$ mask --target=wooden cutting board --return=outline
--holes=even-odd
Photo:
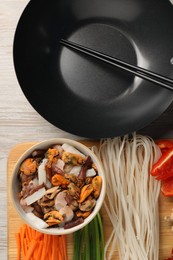
[[[10,193],[11,178],[14,166],[16,162],[23,152],[30,147],[36,143],[35,142],[25,143],[16,145],[10,152],[8,159],[8,163],[7,167],[8,173],[8,260],[16,260],[17,252],[16,248],[15,233],[17,233],[20,227],[23,223],[18,214],[14,208],[12,204]],[[173,245],[173,233],[171,230],[171,224],[164,220],[164,216],[170,216],[173,206],[173,198],[167,198],[161,195],[160,196],[159,204],[160,212],[160,247],[159,256],[160,254],[159,260],[162,260],[170,256]],[[106,213],[102,207],[101,214],[103,218],[103,226],[105,227],[104,231],[105,235],[105,241],[107,240],[111,232],[112,228],[109,222],[109,218],[108,218]],[[67,238],[68,260],[72,260],[73,250],[73,236],[68,234]],[[94,145],[99,145],[98,141],[83,141],[81,142],[90,147]],[[118,255],[118,251],[116,248],[112,260],[117,260],[119,259]],[[133,260],[138,260],[137,258]]]

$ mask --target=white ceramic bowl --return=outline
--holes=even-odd
[[[35,145],[34,145],[23,153],[22,155],[18,160],[13,170],[13,173],[11,183],[11,194],[13,203],[15,208],[20,216],[24,221],[26,223],[34,229],[38,230],[40,232],[48,234],[57,235],[67,234],[72,233],[82,228],[88,224],[96,215],[99,211],[101,207],[104,200],[106,188],[106,183],[104,173],[102,166],[100,162],[96,156],[88,147],[84,145],[79,142],[69,139],[63,138],[54,138],[56,139],[52,139],[40,142]],[[20,185],[19,181],[17,177],[18,176],[19,168],[21,164],[26,158],[30,156],[33,151],[37,149],[46,149],[55,144],[64,144],[62,143],[66,143],[74,147],[84,154],[89,155],[97,167],[98,171],[98,176],[99,174],[102,178],[102,186],[100,195],[96,202],[96,204],[91,214],[86,218],[85,218],[83,223],[68,229],[64,229],[63,227],[40,228],[38,227],[36,222],[31,219],[28,215],[22,208],[19,201],[19,197],[18,195],[20,191]]]

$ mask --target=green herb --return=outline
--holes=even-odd
[[[101,254],[101,259],[104,260],[104,252],[105,254],[104,247],[104,233],[103,229],[102,222],[100,214],[97,214],[98,225],[99,227],[100,238],[100,242],[101,252],[100,250]]]
[[[82,229],[74,233],[74,241],[73,256],[73,260],[104,260],[104,235],[101,217],[99,213],[98,213],[94,219],[86,226]]]
[[[84,260],[88,260],[92,259],[90,257],[90,243],[89,230],[89,226],[87,225],[84,229],[84,235],[85,239],[84,244]]]
[[[82,260],[82,235],[83,231],[82,229],[77,231],[74,234],[74,241],[73,256],[73,260]]]

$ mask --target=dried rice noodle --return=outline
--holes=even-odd
[[[112,224],[113,229],[109,239],[107,241],[105,247],[105,259],[113,259],[113,255],[116,245],[118,245],[119,256],[121,260],[158,260],[159,256],[159,220],[158,201],[160,190],[160,182],[154,180],[154,179],[149,173],[154,162],[156,162],[160,156],[160,151],[151,138],[133,133],[131,139],[129,136],[119,137],[111,139],[102,139],[99,150],[95,147],[92,148],[95,153],[101,160],[106,174],[107,186],[106,201],[104,205],[106,211]]]

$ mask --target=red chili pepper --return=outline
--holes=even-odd
[[[171,177],[167,179],[162,181],[161,184],[161,192],[162,192],[164,196],[173,196],[173,177]]]
[[[157,140],[156,143],[159,147],[160,148],[162,153],[166,152],[168,149],[173,148],[173,141],[165,139],[159,139],[161,140]]]
[[[153,166],[151,171],[151,175],[156,177],[157,180],[164,180],[168,179],[168,178],[173,176],[173,148],[169,148],[165,153],[163,153],[159,160]]]

